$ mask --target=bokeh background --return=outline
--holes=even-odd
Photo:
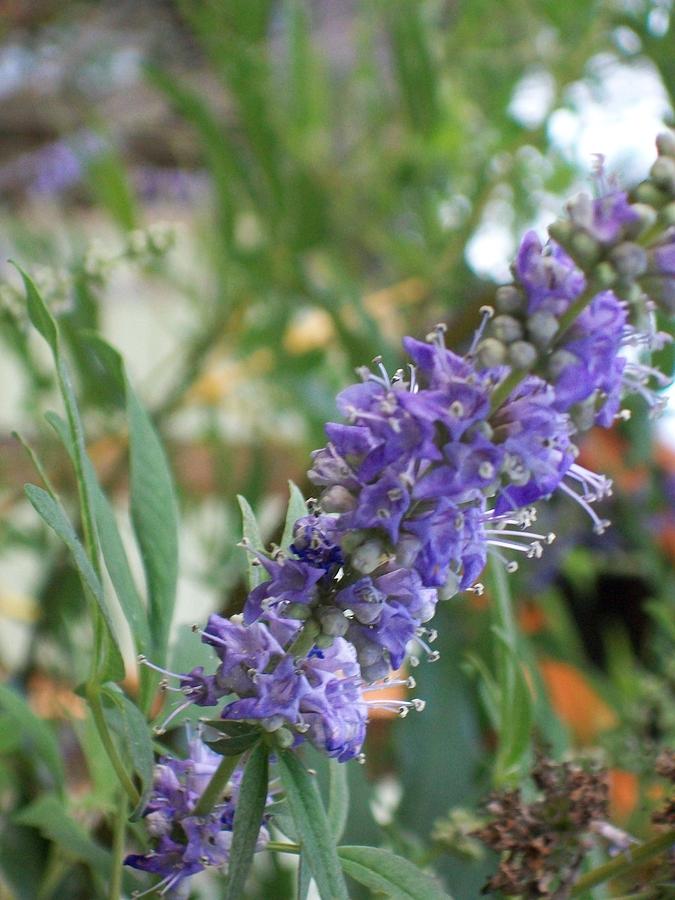
[[[532,0],[101,0],[1,0],[0,22],[0,675],[26,689],[36,712],[68,729],[90,729],[76,693],[87,638],[77,575],[23,498],[22,485],[36,476],[14,430],[37,447],[63,497],[75,496],[69,467],[41,414],[56,403],[53,374],[43,348],[29,331],[12,257],[33,274],[61,324],[75,368],[90,452],[126,530],[126,428],[114,388],[101,377],[81,332],[98,329],[125,355],[128,371],[164,438],[178,485],[181,510],[181,570],[173,664],[192,666],[200,649],[188,627],[214,611],[236,611],[245,596],[237,494],[247,495],[271,541],[281,532],[290,477],[311,494],[305,475],[310,451],[323,443],[323,423],[334,416],[334,394],[377,354],[396,368],[403,334],[422,336],[438,321],[448,322],[449,344],[462,348],[508,267],[524,228],[543,230],[574,191],[587,188],[600,153],[607,171],[629,188],[647,173],[657,132],[674,119],[675,51],[671,0],[536,1]],[[513,582],[526,659],[533,674],[538,735],[557,753],[582,750],[610,766],[615,820],[639,835],[660,792],[652,771],[658,747],[675,743],[675,689],[672,561],[675,547],[675,406],[655,425],[636,404],[632,420],[609,433],[591,433],[582,451],[586,464],[615,478],[615,495],[603,511],[615,528],[595,538],[579,509],[555,502],[541,516],[559,538],[541,561],[526,561]],[[374,721],[364,768],[352,767],[356,786],[347,842],[384,842],[420,861],[435,857],[457,898],[477,897],[491,862],[465,834],[489,785],[490,733],[481,700],[481,667],[491,665],[492,640],[486,599],[464,596],[445,606],[438,617],[440,661],[415,671],[428,710],[411,722]],[[0,738],[1,896],[35,897],[44,871],[18,871],[18,851],[42,859],[51,838],[38,829],[11,824],[11,811],[31,796],[31,760],[18,760],[10,732]],[[73,748],[71,779],[81,793],[78,815],[89,815],[111,785],[104,773],[83,772]],[[278,871],[259,874],[276,897],[286,875]],[[69,883],[74,898],[85,882],[75,859]],[[673,370],[667,351],[659,363]]]

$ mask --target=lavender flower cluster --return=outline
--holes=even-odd
[[[483,591],[478,581],[490,552],[513,571],[512,551],[537,558],[554,536],[532,532],[536,503],[559,489],[586,509],[597,533],[607,526],[590,505],[610,493],[610,481],[577,465],[576,434],[596,424],[606,427],[627,414],[619,408],[625,394],[638,393],[657,411],[665,378],[641,359],[670,338],[656,329],[657,302],[667,313],[675,309],[675,135],[659,138],[659,158],[632,199],[597,173],[598,197],[579,197],[550,229],[551,239],[543,246],[532,231],[523,238],[513,269],[514,282],[497,290],[496,309],[487,308],[468,352],[461,356],[445,347],[445,329],[439,325],[425,340],[403,339],[410,364],[390,376],[379,359],[336,398],[344,422],[326,425],[327,445],[314,453],[309,477],[320,494],[296,523],[291,548],[268,555],[247,547],[267,576],[248,596],[242,617],[211,617],[201,639],[214,649],[220,663],[211,675],[199,668],[178,678],[185,705],[221,706],[221,718],[254,723],[287,748],[305,740],[341,762],[360,755],[370,706],[392,704],[364,699],[368,691],[388,683],[412,648],[414,663],[420,650],[433,660],[431,621],[437,604],[461,591]],[[178,852],[164,835],[150,865],[167,875],[164,850]],[[420,700],[393,703],[400,715],[424,706]],[[174,814],[190,839],[189,815],[183,807]]]
[[[162,880],[153,886],[152,891],[175,896],[182,891],[186,879],[209,867],[222,868],[227,865],[232,839],[234,816],[241,780],[241,769],[234,772],[222,799],[207,815],[198,815],[196,809],[197,803],[221,761],[221,757],[209,749],[199,736],[190,740],[188,757],[183,760],[167,757],[162,758],[156,767],[152,792],[144,815],[147,831],[155,843],[154,849],[146,854],[132,854],[126,857],[125,864],[139,870],[162,875]],[[267,830],[262,823],[255,850],[263,850],[270,838]]]

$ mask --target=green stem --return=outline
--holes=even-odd
[[[643,863],[665,851],[675,845],[675,829],[670,829],[636,848],[632,848],[616,857],[611,861],[592,870],[579,879],[572,890],[570,897],[576,897],[593,887],[614,878],[629,874],[641,867]]]
[[[306,621],[298,633],[295,639],[286,652],[296,658],[304,658],[313,647],[320,630],[318,624],[311,619]]]
[[[555,345],[566,332],[602,288],[591,279],[580,296],[575,300],[561,317],[559,321],[559,326],[551,344]]]
[[[193,812],[193,816],[204,816],[211,812],[212,808],[221,797],[240,759],[240,756],[223,756],[222,760],[196,805]]]
[[[140,800],[140,796],[131,779],[119,754],[106,723],[99,693],[95,686],[88,686],[86,692],[88,701],[99,736],[122,787],[132,806],[136,807]]]
[[[122,882],[123,864],[128,806],[127,795],[122,792],[114,825],[112,851],[113,857],[109,893],[109,900],[118,900],[122,895]]]
[[[494,412],[500,407],[525,377],[529,374],[528,370],[522,369],[513,369],[510,373],[495,389],[492,393],[491,400],[491,411]]]
[[[300,846],[296,844],[272,841],[269,841],[265,847],[265,849],[275,852],[290,853],[288,854],[300,855],[301,851]]]

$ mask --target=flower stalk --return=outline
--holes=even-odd
[[[647,861],[675,847],[675,829],[671,829],[645,842],[639,846],[623,852],[610,861],[592,870],[581,877],[574,886],[569,897],[578,897],[591,888],[610,880],[637,872]]]

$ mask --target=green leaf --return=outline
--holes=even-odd
[[[150,634],[144,605],[136,587],[111,504],[102,490],[90,459],[85,456],[84,463],[84,473],[88,483],[101,548],[108,572],[123,613],[129,625],[138,653],[148,653],[150,649]],[[45,417],[61,439],[72,458],[73,450],[66,424],[56,413],[48,412]]]
[[[107,661],[100,661],[99,672],[101,679],[121,680],[125,673],[124,665],[115,633],[111,616],[100,581],[71,524],[61,506],[44,490],[28,483],[25,487],[25,492],[30,502],[44,521],[64,542],[69,549],[86,591],[93,598],[101,613],[107,630],[109,641]]]
[[[261,827],[268,790],[269,774],[269,751],[267,745],[261,742],[252,752],[246,764],[242,780],[233,826],[233,835],[229,861],[227,891],[225,895],[226,900],[235,900],[243,895],[245,884],[252,862]]]
[[[261,736],[260,731],[251,731],[232,737],[225,738],[207,742],[210,749],[219,754],[225,756],[239,756],[260,740]]]
[[[48,343],[55,358],[59,353],[59,338],[57,326],[54,318],[44,302],[31,279],[20,267],[16,266],[23,281],[26,294],[28,315],[32,324]]]
[[[372,890],[381,892],[394,900],[451,900],[450,896],[441,889],[436,881],[409,861],[386,850],[371,847],[349,846],[338,847],[338,856],[346,873]]]
[[[149,600],[148,617],[153,640],[153,661],[159,665],[165,664],[169,633],[175,601],[178,570],[178,536],[177,509],[173,483],[165,453],[151,420],[127,382],[126,387],[127,407],[130,435],[130,485],[132,522],[141,553],[146,579]]]
[[[249,543],[251,548],[260,552],[264,552],[264,546],[255,514],[245,497],[238,494],[237,498],[242,514],[243,536]],[[254,557],[247,552],[247,558],[249,591],[269,578],[265,570],[260,564],[254,564]]]
[[[301,840],[302,852],[308,863],[321,896],[325,900],[348,900],[348,895],[337,854],[329,823],[315,782],[296,755],[291,751],[281,751],[278,755],[278,766],[290,811]]]
[[[55,843],[75,859],[85,862],[96,872],[106,878],[110,876],[112,865],[111,854],[92,840],[80,824],[71,817],[60,800],[54,794],[45,794],[13,816],[13,820],[18,824],[38,829],[43,836]]]
[[[349,789],[347,768],[345,763],[341,763],[334,759],[330,759],[328,763],[329,783],[329,791],[327,815],[334,840],[339,841],[345,829],[349,811]]]
[[[281,541],[281,549],[285,551],[289,548],[293,538],[293,529],[297,520],[307,515],[307,508],[306,503],[301,491],[293,481],[289,480],[289,501],[283,534]]]
[[[495,758],[494,779],[498,786],[513,781],[523,766],[530,746],[534,710],[532,697],[526,678],[518,647],[519,637],[513,614],[509,584],[503,567],[498,561],[491,561],[490,570],[494,602],[492,608],[494,624],[491,629],[498,639],[496,655],[497,660],[498,718],[499,744]]]
[[[140,781],[141,786],[139,802],[131,817],[138,818],[145,808],[148,794],[152,787],[154,767],[154,758],[151,734],[146,719],[138,708],[120,689],[113,685],[104,685],[101,691],[102,695],[111,701],[118,715],[111,717],[111,723],[124,742],[131,763]]]
[[[0,684],[0,707],[12,721],[16,729],[24,737],[32,743],[35,753],[45,765],[52,777],[59,792],[63,791],[65,783],[65,775],[60,750],[55,736],[49,725],[33,713],[23,698],[4,684]]]

